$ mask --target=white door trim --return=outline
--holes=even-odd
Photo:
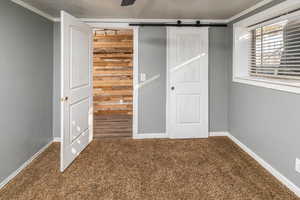
[[[133,50],[134,48],[133,65],[133,107],[132,134],[132,138],[138,138],[139,134],[138,133],[138,97],[139,81],[138,83],[139,77],[139,72],[138,68],[139,58],[138,44],[139,40],[139,27],[135,27],[131,26],[130,27],[128,23],[86,23],[91,26],[94,30],[103,28],[110,29],[108,28],[121,29],[129,29],[133,30],[133,39],[134,45]]]
[[[134,33],[134,49],[133,71],[133,126],[132,128],[133,132],[132,137],[135,138],[138,134],[138,104],[139,86],[138,88],[139,80],[139,72],[138,68],[139,64],[139,43],[138,45],[139,37],[139,29],[138,27],[134,27],[133,29]]]
[[[172,27],[167,27],[167,45],[166,52],[167,50],[166,56],[167,54],[166,65],[167,70],[166,75],[166,131],[165,136],[168,138],[170,138],[170,126],[171,128],[170,119],[170,76],[169,72],[170,56],[169,47],[170,49],[170,40],[171,36],[170,35],[170,31]],[[207,64],[208,70],[207,78],[209,79],[209,59]],[[209,106],[209,93],[207,97],[208,99],[208,108]],[[209,123],[209,111],[207,117]],[[209,44],[208,46],[208,55],[209,53]],[[209,83],[208,86],[207,90],[209,91]],[[209,27],[205,28],[209,31]],[[208,35],[208,42],[209,40],[209,33]],[[209,129],[209,125],[208,123],[208,127]],[[208,134],[209,136],[209,133]]]
[[[167,27],[167,36],[166,54],[167,58],[166,59],[166,137],[170,138],[170,113],[169,115],[170,107],[169,109],[170,102],[169,104],[170,98],[170,92],[169,90],[170,86],[169,82],[170,82],[169,72],[168,67],[169,69],[169,63],[170,55],[169,57],[170,40],[170,28]]]

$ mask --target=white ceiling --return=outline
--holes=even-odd
[[[59,17],[59,11],[64,10],[77,17],[82,18],[124,18],[155,19],[227,19],[249,8],[262,1],[263,0],[136,0],[135,6],[123,7],[120,6],[121,0],[24,0],[22,1],[54,17]]]

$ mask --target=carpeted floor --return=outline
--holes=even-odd
[[[115,139],[97,140],[92,143],[64,173],[59,173],[59,144],[53,144],[37,159],[11,182],[0,191],[0,200],[21,199],[27,200],[36,199],[46,199],[87,200],[91,199],[100,200],[133,200],[137,199],[142,200],[154,199],[159,200],[286,200],[297,200],[296,196],[281,184],[227,138],[222,137],[200,140],[147,140]]]

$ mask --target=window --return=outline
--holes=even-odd
[[[257,28],[251,31],[250,60],[249,76],[266,77],[272,78],[291,79],[300,79],[300,19],[293,20],[286,20],[275,23]]]
[[[289,92],[300,94],[300,1],[287,0],[265,10],[237,22],[233,24],[233,60],[232,81],[234,82],[262,87]]]

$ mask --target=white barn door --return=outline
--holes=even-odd
[[[93,109],[92,105],[93,101],[92,96],[92,57],[93,53],[92,48],[92,29],[86,24],[73,17],[62,10],[61,15],[61,69],[62,74],[61,109],[61,153],[60,168],[63,172],[88,144],[92,141],[93,135],[93,130],[92,126],[93,118]]]
[[[170,138],[208,138],[208,28],[180,27],[170,27],[168,30],[168,100],[169,105],[168,112],[168,130]]]

